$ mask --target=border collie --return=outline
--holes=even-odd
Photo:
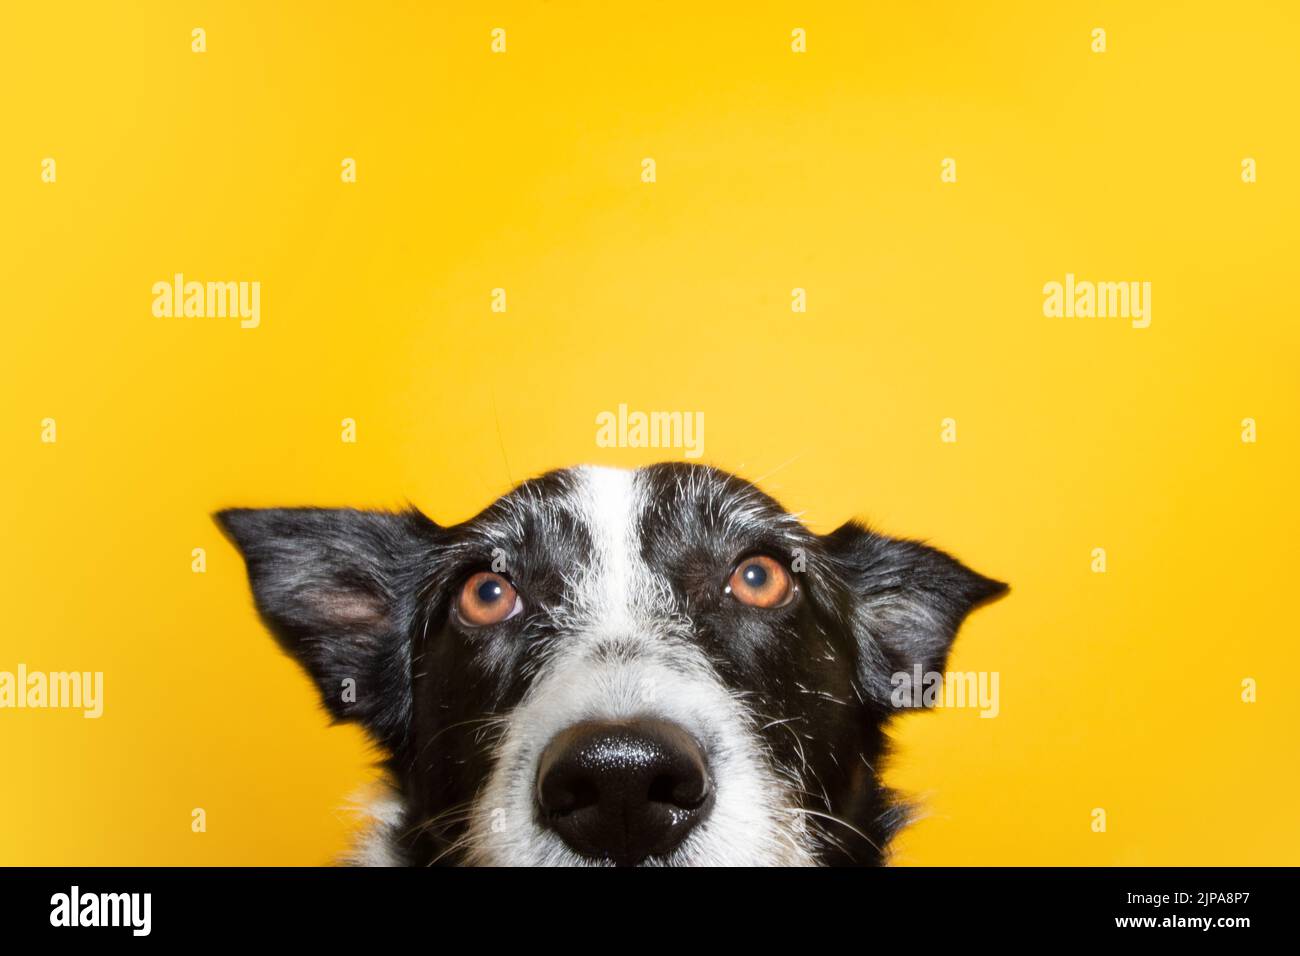
[[[894,673],[941,672],[956,630],[972,607],[1007,589],[924,544],[882,536],[852,522],[820,537],[750,483],[710,467],[667,462],[632,471],[585,467],[556,471],[523,483],[468,521],[444,528],[420,514],[317,509],[231,509],[215,516],[246,559],[253,596],[265,624],[314,680],[332,717],[359,723],[383,749],[394,793],[351,862],[378,865],[768,865],[879,864],[907,809],[879,781]]]

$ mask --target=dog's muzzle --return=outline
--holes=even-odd
[[[539,763],[536,796],[541,822],[558,834],[571,849],[590,858],[629,866],[671,853],[712,809],[714,791],[701,745],[682,727],[662,720],[642,719],[619,722],[590,721],[574,724],[554,737],[544,749]]]

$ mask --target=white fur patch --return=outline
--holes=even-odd
[[[366,818],[365,830],[343,861],[346,865],[372,867],[393,867],[402,866],[403,862],[395,848],[395,839],[404,818],[405,805],[400,795],[392,789],[384,788],[378,793],[360,793],[348,808]]]

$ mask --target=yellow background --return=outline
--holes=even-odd
[[[1299,17],[1293,4],[683,4],[531,3],[486,5],[163,3],[10,5],[0,35],[0,259],[3,278],[3,669],[104,670],[106,714],[0,710],[0,864],[319,864],[340,853],[356,820],[342,805],[371,775],[373,755],[356,729],[328,727],[307,681],[256,622],[240,560],[207,517],[221,505],[417,505],[441,522],[464,519],[524,476],[579,462],[632,466],[681,453],[595,447],[595,414],[618,407],[704,411],[707,461],[755,479],[821,532],[856,514],[891,532],[924,537],[1013,586],[1011,597],[977,612],[958,638],[952,668],[1000,672],[1001,716],[952,710],[902,719],[889,781],[922,798],[928,815],[894,845],[903,864],[1299,864],[1295,601],[1297,348],[1295,277]],[[151,285],[180,271],[193,280],[260,280],[262,327],[242,331],[233,320],[153,318]],[[1151,281],[1153,324],[1044,318],[1041,286],[1070,272],[1082,279]],[[489,32],[505,27],[509,52],[492,55]],[[1092,548],[1107,548],[1109,572],[1090,572]],[[957,159],[958,183],[940,183],[942,158]],[[942,418],[957,419],[958,443],[940,443]],[[208,573],[191,573],[193,547],[208,549]],[[494,287],[508,290],[507,314],[488,310]],[[807,29],[808,53],[790,52],[792,28]],[[358,183],[340,182],[343,157],[357,159]],[[1259,442],[1241,442],[1242,418],[1258,420]],[[57,419],[58,443],[40,443],[44,417]],[[1241,182],[1242,158],[1258,160],[1258,183]],[[207,29],[207,53],[191,52],[191,28]],[[642,158],[657,160],[658,182],[640,182]],[[808,313],[791,313],[793,288],[807,289]],[[357,444],[339,440],[344,417],[357,419]],[[192,808],[207,810],[207,833],[191,833]],[[1108,811],[1107,833],[1091,832],[1092,808]],[[1258,703],[1240,701],[1245,677],[1258,681]],[[1092,28],[1107,30],[1107,52],[1090,51]],[[57,183],[40,181],[43,158],[57,160]]]

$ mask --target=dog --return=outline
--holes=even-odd
[[[359,723],[382,749],[393,793],[349,862],[368,865],[879,865],[909,811],[878,777],[891,716],[891,674],[942,671],[957,629],[970,610],[1007,589],[928,545],[881,535],[854,521],[818,536],[753,484],[707,465],[666,462],[631,471],[593,467],[560,470],[526,481],[466,522],[443,528],[414,509],[399,513],[303,508],[222,510],[215,517],[246,561],[254,602],[269,630],[310,675],[333,719]]]

